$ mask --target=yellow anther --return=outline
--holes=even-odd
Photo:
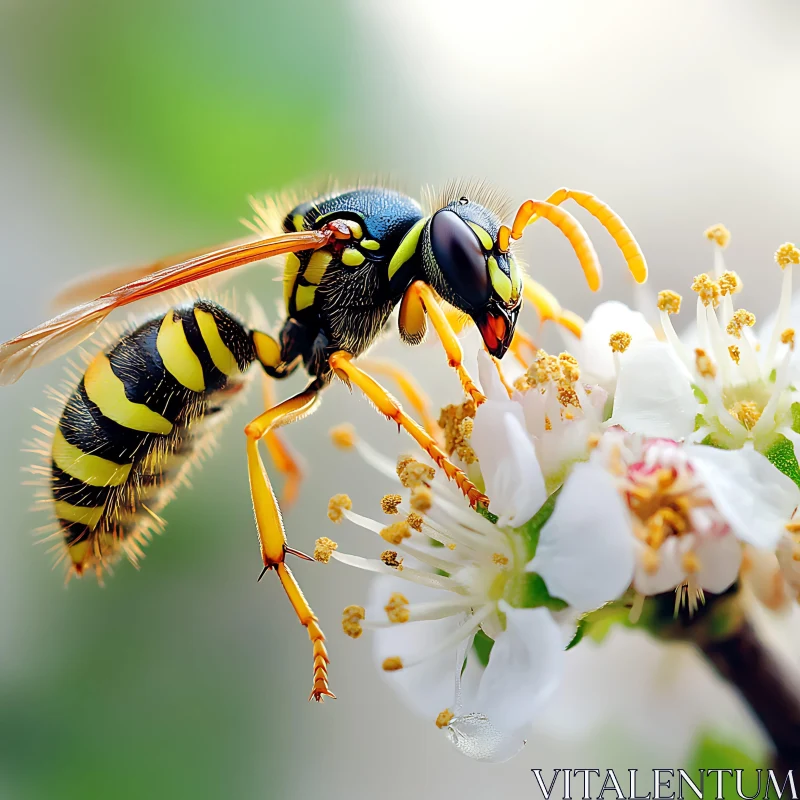
[[[387,672],[398,671],[403,668],[403,664],[402,659],[398,656],[393,656],[385,659],[382,664],[382,669]]]
[[[347,494],[337,494],[330,498],[328,506],[328,518],[335,523],[340,523],[344,516],[344,510],[350,510],[352,507],[352,501]]]
[[[669,314],[677,314],[680,310],[682,299],[681,295],[676,292],[669,290],[664,290],[658,293],[658,297],[657,306],[660,311],[663,311]]]
[[[512,383],[514,389],[521,393],[525,392],[531,387],[526,376],[521,376],[514,379],[513,384]]]
[[[720,277],[718,283],[719,283],[720,291],[723,296],[730,294],[731,295],[738,293],[742,288],[742,281],[736,272],[730,271],[725,271]]]
[[[388,566],[402,571],[402,566],[403,558],[398,558],[398,554],[396,551],[386,550],[381,553],[380,558],[383,563]]]
[[[418,512],[425,513],[432,507],[433,501],[433,492],[429,487],[422,485],[413,487],[410,498],[410,505],[413,510]]]
[[[788,242],[779,247],[775,254],[775,261],[782,269],[791,264],[796,264],[800,263],[800,250],[792,243],[788,243]]]
[[[469,448],[468,440],[472,432],[471,424],[476,412],[476,405],[471,399],[461,404],[454,404],[442,407],[438,423],[444,434],[445,442],[445,449],[450,456],[460,449]],[[458,456],[464,458],[459,452]]]
[[[682,558],[682,567],[687,574],[694,574],[698,572],[700,568],[700,562],[697,556],[694,552],[690,551],[684,554]]]
[[[424,519],[419,513],[411,512],[408,516],[406,521],[411,528],[417,532],[421,532],[423,528]]]
[[[331,428],[330,432],[331,440],[336,447],[340,449],[353,449],[357,440],[357,435],[354,427],[349,424],[342,424]]]
[[[494,553],[492,556],[493,564],[500,566],[504,566],[508,565],[509,561],[508,557],[501,553]]]
[[[728,348],[728,351],[731,358],[738,365],[740,361],[740,350],[738,346],[734,345],[730,345]]]
[[[590,451],[596,449],[599,444],[601,440],[601,436],[598,434],[590,434],[587,440],[587,447]]]
[[[434,468],[424,464],[409,456],[405,456],[398,459],[397,468],[397,473],[403,486],[407,488],[411,488],[421,485],[423,482],[433,480],[435,473]]]
[[[619,331],[612,334],[609,340],[609,344],[613,352],[622,353],[626,351],[630,345],[632,338],[629,333],[623,331]]]
[[[564,408],[571,406],[579,408],[580,404],[578,396],[574,388],[568,385],[559,385],[557,391],[558,402]]]
[[[446,709],[439,713],[436,719],[435,723],[438,729],[442,729],[447,728],[454,718],[454,714],[448,709]]]
[[[381,530],[380,534],[383,539],[389,543],[395,545],[401,544],[403,540],[411,537],[411,531],[409,525],[405,520],[401,520],[390,525]]]
[[[738,309],[733,315],[726,329],[728,334],[737,338],[741,338],[741,334],[744,327],[754,327],[756,320],[755,314],[744,309]]]
[[[641,560],[644,571],[648,574],[653,575],[658,571],[661,562],[660,557],[657,551],[649,547],[647,547],[642,553]]]
[[[717,224],[710,227],[706,230],[704,236],[722,248],[726,248],[730,241],[731,235],[728,229],[723,224]]]
[[[790,349],[793,351],[795,347],[795,331],[791,328],[787,328],[781,333],[780,337],[781,343],[789,345]]]
[[[402,501],[402,497],[398,494],[386,494],[381,500],[381,508],[384,513],[388,515],[393,515],[398,513],[398,506]]]
[[[321,537],[316,540],[313,556],[316,561],[324,563],[328,563],[334,551],[338,549],[338,544],[334,541],[327,537]]]
[[[800,533],[800,516],[799,518],[791,520],[787,523],[786,522],[785,528],[788,532],[793,534]]]
[[[695,363],[697,371],[701,376],[712,379],[716,377],[716,367],[710,358],[703,349],[697,348],[695,350]]]
[[[699,297],[705,306],[711,305],[715,308],[718,306],[720,297],[720,288],[719,284],[711,279],[708,274],[702,273],[694,278],[691,288]]]
[[[568,352],[562,352],[558,357],[562,375],[564,380],[571,384],[576,383],[580,377],[580,372],[577,359]]]
[[[390,597],[388,602],[384,609],[391,623],[402,624],[408,622],[410,618],[410,613],[408,608],[409,602],[405,596],[400,593],[393,593]]]
[[[456,548],[456,543],[452,542],[451,542],[446,545],[449,550],[454,551]]]
[[[365,619],[365,609],[357,605],[350,605],[343,610],[342,617],[342,628],[345,634],[351,638],[358,639],[363,633],[363,629],[360,623]]]
[[[737,401],[729,410],[732,416],[736,419],[748,430],[752,430],[760,418],[762,411],[756,402],[752,401]]]

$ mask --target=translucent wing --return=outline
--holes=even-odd
[[[147,298],[243,265],[286,253],[319,248],[329,243],[336,235],[333,231],[325,229],[293,233],[236,244],[208,253],[203,253],[176,264],[172,264],[152,273],[153,264],[140,268],[144,275],[65,312],[5,343],[0,346],[0,385],[14,384],[31,366],[40,366],[60,356],[91,336],[113,310]],[[131,270],[130,275],[142,274]]]

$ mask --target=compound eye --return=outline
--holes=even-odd
[[[433,217],[431,224],[431,245],[434,257],[446,283],[453,292],[462,299],[467,307],[479,307],[488,302],[491,294],[491,287],[486,257],[476,235],[458,215],[449,210],[440,210]]]

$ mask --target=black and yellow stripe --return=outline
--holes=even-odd
[[[177,464],[185,464],[192,455],[198,438],[198,423],[222,409],[242,381],[242,374],[256,357],[252,334],[230,313],[210,301],[199,300],[188,306],[172,309],[163,316],[150,320],[121,338],[115,346],[94,356],[63,410],[52,441],[50,479],[54,508],[74,570],[81,574],[89,565],[99,568],[116,557],[127,538],[135,535],[142,516],[162,508]]]

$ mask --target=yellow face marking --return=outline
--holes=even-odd
[[[295,230],[299,232],[304,230],[304,216],[300,214],[293,215],[293,223]]]
[[[467,221],[467,223],[472,230],[476,233],[481,244],[486,251],[491,251],[493,248],[493,240],[486,230],[473,222]]]
[[[321,249],[313,253],[303,275],[306,281],[311,284],[318,285],[320,282],[328,266],[332,259],[332,255],[329,251]]]
[[[55,501],[55,514],[57,518],[66,521],[85,525],[91,529],[95,528],[101,519],[105,506],[93,507],[85,507],[75,506],[65,501]]]
[[[360,224],[354,221],[348,220],[343,221],[351,231],[355,239],[361,239],[363,236],[363,230]]]
[[[510,274],[512,286],[512,301],[516,301],[522,293],[522,273],[516,261],[513,257],[509,256],[508,259],[510,270]]]
[[[301,265],[298,257],[293,253],[289,253],[286,257],[283,276],[283,283],[284,301],[287,311],[289,306],[297,276]]]
[[[156,346],[166,369],[179,383],[196,392],[203,392],[205,388],[204,376],[200,360],[189,344],[184,331],[182,319],[171,310],[164,316],[157,338]]]
[[[497,261],[494,256],[489,256],[487,261],[491,283],[494,289],[505,302],[510,302],[512,294],[512,281],[501,269]]]
[[[359,266],[365,261],[365,257],[359,250],[349,247],[342,252],[342,263],[348,266]]]
[[[88,366],[84,376],[84,385],[89,399],[96,404],[104,416],[128,428],[144,432],[167,434],[171,432],[173,426],[169,421],[143,404],[131,402],[126,396],[123,382],[114,373],[107,355],[100,352]]]
[[[361,247],[371,251],[375,251],[380,249],[380,244],[377,240],[369,239],[365,239],[360,242]]]
[[[281,361],[281,351],[278,342],[270,336],[259,331],[253,332],[253,340],[259,362],[265,366],[270,367],[277,367]]]
[[[55,429],[52,445],[52,457],[57,467],[70,476],[90,486],[119,486],[127,480],[132,464],[126,464],[120,465],[101,457],[84,453],[77,447],[68,443],[59,428]]]
[[[429,218],[427,217],[418,221],[408,232],[404,237],[391,259],[388,269],[388,278],[392,279],[397,272],[407,261],[411,259],[415,252],[422,232]]]
[[[221,338],[216,320],[211,312],[198,308],[194,308],[194,315],[202,336],[214,364],[223,374],[230,376],[239,374],[239,366],[233,354]]]
[[[313,305],[315,294],[317,287],[315,286],[298,286],[295,299],[297,311],[300,311]]]

